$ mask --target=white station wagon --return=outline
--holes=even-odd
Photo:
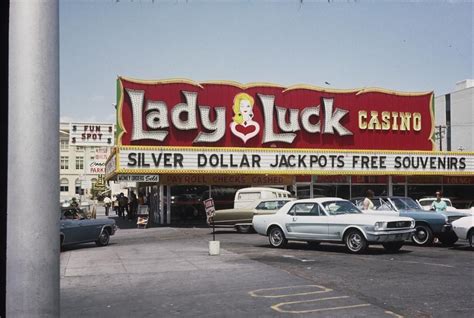
[[[312,245],[317,245],[321,242],[344,243],[350,253],[360,253],[366,250],[370,244],[382,244],[387,251],[398,251],[403,245],[405,240],[410,238],[414,230],[415,222],[412,218],[406,217],[364,214],[350,201],[339,198],[316,198],[292,201],[284,205],[276,214],[268,215],[255,215],[253,219],[253,226],[256,232],[269,238],[270,245],[274,247],[283,247],[287,244],[288,240],[305,241]]]

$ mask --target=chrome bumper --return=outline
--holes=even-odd
[[[367,237],[367,241],[370,243],[383,242],[389,242],[404,241],[410,239],[415,229],[408,229],[410,230],[388,231],[384,231],[366,232]]]

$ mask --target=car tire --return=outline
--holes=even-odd
[[[473,247],[474,234],[474,230],[472,229],[471,229],[468,234],[467,237],[467,239],[471,248]]]
[[[308,246],[311,248],[316,248],[320,246],[320,242],[316,241],[307,241]]]
[[[250,233],[252,230],[252,226],[250,225],[240,225],[236,226],[236,228],[237,232],[242,233]]]
[[[415,226],[415,231],[412,236],[412,240],[416,245],[421,246],[427,246],[432,244],[434,240],[434,236],[432,231],[429,226],[423,224],[419,224]]]
[[[272,247],[277,248],[282,248],[286,246],[288,241],[287,240],[282,229],[279,226],[275,226],[270,229],[269,234],[269,242]]]
[[[458,240],[458,238],[455,232],[450,232],[448,233],[443,234],[439,236],[438,237],[439,240],[443,245],[448,246],[453,246]]]
[[[105,229],[103,229],[97,241],[95,242],[97,246],[105,246],[109,244],[110,236],[109,232]]]
[[[391,252],[395,252],[399,251],[404,244],[404,242],[402,241],[398,242],[390,242],[382,243],[383,246],[386,251]]]
[[[345,234],[344,238],[344,242],[347,248],[350,253],[362,253],[366,251],[368,247],[368,245],[367,241],[364,236],[359,230],[351,229]]]

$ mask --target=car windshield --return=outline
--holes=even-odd
[[[327,201],[322,203],[322,204],[324,208],[330,215],[347,214],[358,213],[362,213],[354,204],[348,201],[336,200],[338,201]]]
[[[407,198],[391,198],[391,200],[397,209],[398,210],[420,210],[421,208],[419,204],[414,200],[410,198],[406,197]]]
[[[419,201],[420,205],[421,205],[425,207],[427,206],[431,206],[431,205],[434,200],[421,200]]]
[[[73,220],[73,219],[77,220],[86,219],[86,216],[84,212],[79,209],[71,208],[73,209],[66,209],[62,211],[62,215],[61,218],[64,219],[69,219]]]
[[[272,201],[265,201],[260,203],[256,208],[258,210],[277,210],[279,209],[288,202],[290,201],[288,200],[276,200]]]

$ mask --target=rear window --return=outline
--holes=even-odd
[[[261,197],[261,193],[259,192],[243,192],[238,194],[238,200],[253,200],[260,199]]]

